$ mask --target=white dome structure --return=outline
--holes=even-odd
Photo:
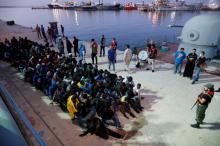
[[[191,19],[184,25],[180,39],[181,40],[180,44],[178,48],[185,48],[187,54],[188,53],[189,53],[191,49],[196,48],[198,53],[202,51],[204,51],[207,58],[212,58],[216,56],[219,51],[220,47],[220,16],[207,14],[208,15],[202,15],[196,16]]]

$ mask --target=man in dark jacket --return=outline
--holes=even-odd
[[[194,76],[192,84],[196,84],[194,83],[199,80],[200,74],[200,73],[202,70],[202,68],[203,70],[206,64],[205,63],[206,60],[205,53],[203,50],[200,55],[200,56],[196,62],[196,67],[195,72],[196,70],[195,76]]]
[[[187,77],[191,79],[192,79],[193,75],[194,67],[195,67],[195,63],[197,59],[196,49],[193,49],[187,56],[187,61],[183,75],[183,77]]]
[[[95,40],[93,39],[91,39],[91,47],[92,51],[91,56],[92,60],[92,64],[94,64],[94,58],[96,62],[96,66],[98,61],[97,60],[98,46]]]
[[[74,50],[75,58],[77,55],[78,53],[79,55],[78,44],[79,40],[75,37],[77,36],[74,36],[73,40]]]
[[[104,35],[103,34],[100,42],[100,58],[103,54],[103,58],[105,55],[105,49],[106,39]]]
[[[66,46],[68,54],[70,54],[72,49],[72,45],[69,39],[68,38],[67,36],[66,39]]]

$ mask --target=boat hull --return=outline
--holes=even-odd
[[[97,10],[122,10],[122,6],[120,4],[112,5],[104,5],[100,4],[96,6],[97,8]]]

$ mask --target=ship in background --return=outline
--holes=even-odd
[[[120,10],[124,7],[119,3],[116,3],[115,0],[113,4],[105,4],[104,5],[103,0],[102,1],[101,3],[99,0],[99,4],[96,4],[90,0],[91,1],[85,2],[83,2],[79,4],[72,1],[65,2],[63,3],[59,3],[58,0],[53,0],[53,2],[49,4],[48,3],[48,8],[53,9],[66,9],[83,10],[87,11],[98,10]]]
[[[79,5],[76,5],[78,4],[72,1],[65,2],[63,3],[59,3],[58,0],[53,0],[49,5],[48,3],[48,8],[53,9],[74,9],[79,7]]]
[[[137,10],[138,7],[137,6],[135,3],[130,2],[124,5],[124,10]]]
[[[155,0],[152,5],[153,9],[159,11],[189,11],[200,10],[202,8],[203,4],[201,3],[190,4],[186,4],[185,0],[176,0],[176,2],[174,3],[170,3],[169,0]]]
[[[98,11],[99,10],[122,10],[123,6],[119,3],[118,4],[115,0],[113,3],[114,4],[106,4],[102,1],[104,0],[98,2],[100,3],[96,5]]]

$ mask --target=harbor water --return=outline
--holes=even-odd
[[[60,29],[59,25],[62,24],[65,29],[65,35],[70,37],[77,36],[81,40],[89,41],[92,38],[96,39],[99,43],[102,33],[106,36],[108,45],[114,36],[117,39],[119,47],[121,50],[124,48],[125,44],[129,44],[133,47],[142,47],[146,45],[147,40],[153,40],[157,42],[161,42],[164,41],[177,43],[177,37],[181,35],[182,27],[167,27],[171,24],[180,25],[184,25],[188,20],[194,16],[207,13],[211,14],[220,15],[220,11],[168,11],[158,12],[160,11],[153,12],[131,11],[76,11],[72,10],[50,9],[42,9],[20,8],[0,8],[0,19],[7,21],[14,20],[18,24],[34,28],[37,24],[44,25],[47,30],[48,22],[54,21],[58,21],[58,29]]]

